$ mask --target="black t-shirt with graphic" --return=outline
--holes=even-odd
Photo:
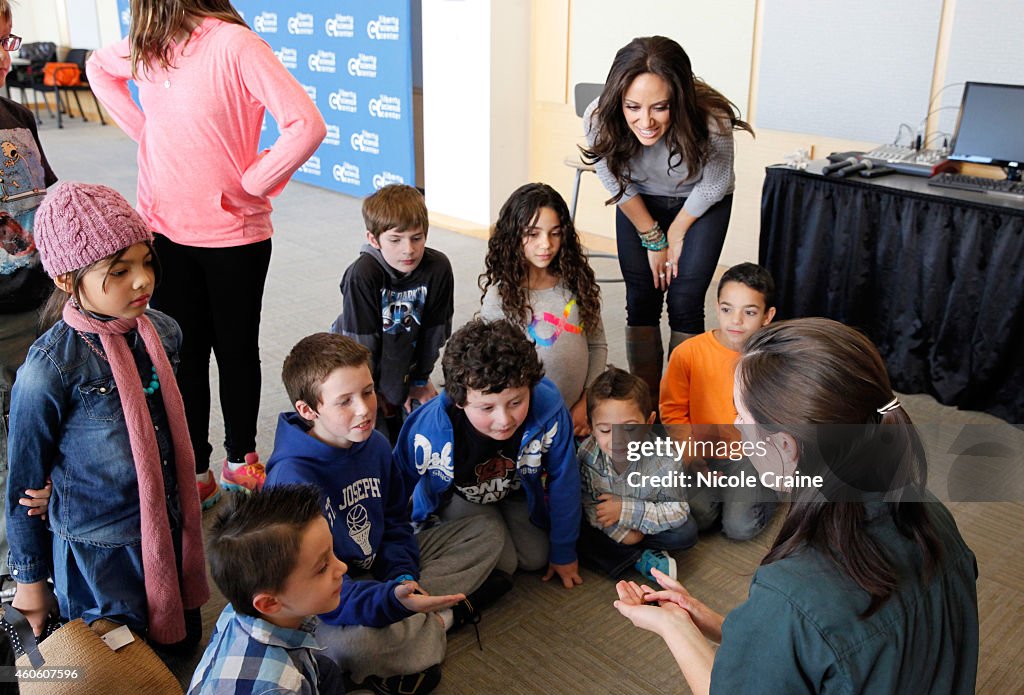
[[[521,483],[516,471],[516,460],[521,444],[524,424],[508,439],[501,442],[479,433],[469,421],[463,409],[452,406],[448,413],[454,427],[454,478],[453,491],[471,503],[486,504],[498,502],[512,492],[520,489]]]
[[[32,235],[35,211],[45,196],[47,187],[58,181],[42,151],[33,115],[25,107],[0,96],[0,314],[20,313],[34,310],[41,306],[52,289],[52,283],[43,271]]]

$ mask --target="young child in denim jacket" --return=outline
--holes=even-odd
[[[60,618],[91,621],[102,617],[125,624],[157,644],[195,647],[201,635],[199,608],[208,598],[199,503],[194,480],[194,463],[181,396],[174,375],[181,338],[177,324],[164,314],[146,308],[155,283],[152,233],[122,195],[104,186],[68,182],[53,189],[37,210],[35,236],[43,266],[58,288],[49,305],[62,317],[32,345],[13,390],[10,429],[10,469],[6,510],[11,548],[10,567],[18,586],[13,605],[24,613],[38,635],[55,614],[54,598],[46,581],[52,575]],[[18,500],[23,490],[42,488],[49,477],[53,483],[48,526],[40,516],[30,516]]]

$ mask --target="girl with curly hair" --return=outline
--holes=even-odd
[[[616,230],[618,255],[627,293],[626,347],[630,371],[646,381],[657,404],[664,355],[660,327],[662,308],[667,300],[671,337],[670,350],[689,337],[704,332],[704,300],[722,248],[729,221],[735,177],[733,167],[733,129],[753,132],[728,99],[693,74],[689,57],[678,43],[663,36],[636,38],[617,52],[602,93],[586,110],[583,120],[589,146],[582,149],[584,159],[594,164],[601,181],[612,196],[606,203],[617,205]]]
[[[555,383],[572,415],[575,434],[579,436],[589,434],[586,412],[586,388],[606,369],[607,345],[601,318],[600,290],[577,235],[565,201],[550,185],[532,182],[517,189],[503,205],[489,241],[485,271],[478,279],[483,294],[480,315],[486,320],[507,319],[521,326],[535,345],[548,377]]]

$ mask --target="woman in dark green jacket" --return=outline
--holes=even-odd
[[[977,568],[974,554],[965,544],[949,511],[926,491],[925,455],[920,439],[892,390],[881,358],[872,343],[856,330],[826,319],[803,319],[771,325],[749,340],[737,366],[734,396],[741,428],[762,482],[792,493],[791,506],[777,539],[754,576],[747,601],[723,617],[689,594],[682,585],[659,573],[660,591],[620,581],[615,607],[637,626],[655,632],[665,640],[694,693],[910,693],[947,694],[974,693],[978,658]],[[708,640],[721,643],[717,654]]]

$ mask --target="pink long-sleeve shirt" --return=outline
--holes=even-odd
[[[144,70],[137,79],[141,111],[127,90],[131,72],[127,39],[95,52],[86,66],[90,85],[119,126],[138,143],[138,210],[154,230],[179,244],[203,247],[228,247],[260,242],[272,236],[270,197],[280,193],[295,170],[310,157],[326,135],[324,119],[301,86],[279,61],[267,43],[246,27],[207,17],[192,33],[189,41],[175,45],[171,69]],[[269,150],[258,152],[259,140],[265,109],[269,109],[280,129],[280,136]]]

